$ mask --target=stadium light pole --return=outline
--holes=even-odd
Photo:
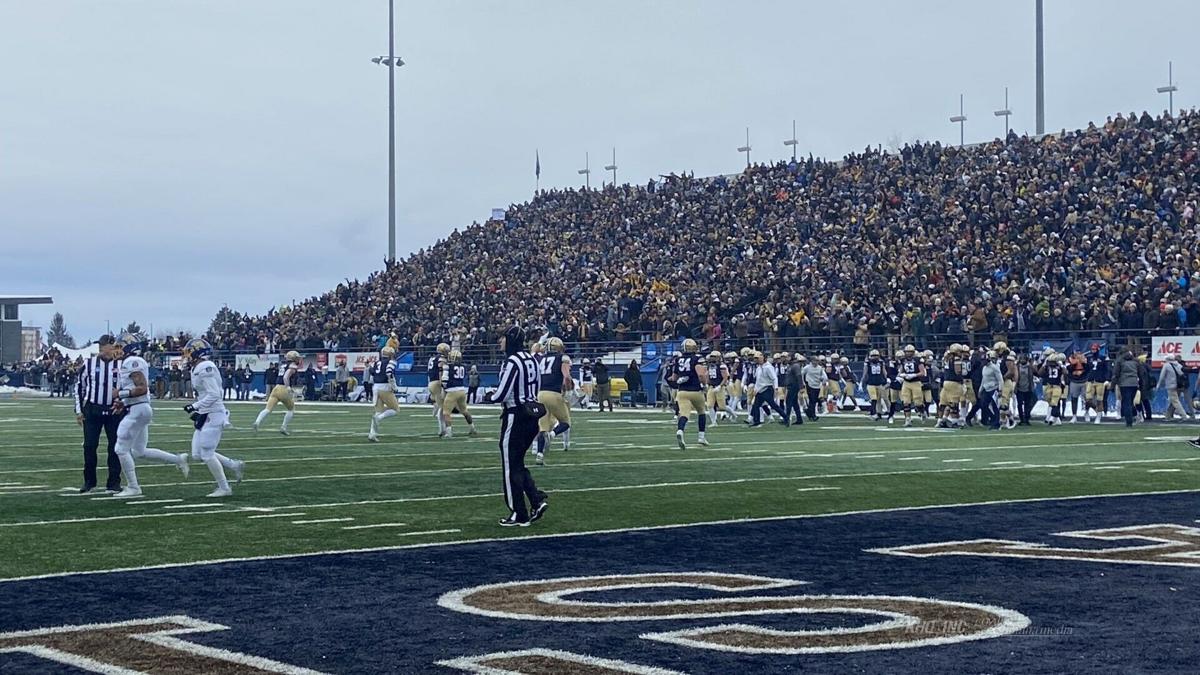
[[[585,152],[585,168],[578,170],[578,174],[585,176],[585,187],[590,189],[590,158],[589,154]]]
[[[1009,118],[1012,113],[1011,109],[1009,108],[1008,97],[1008,87],[1005,87],[1005,101],[1004,108],[1000,110],[994,111],[994,116],[1000,117],[1004,117],[1005,121],[1005,132],[1004,137],[1006,141],[1009,134]]]
[[[612,152],[612,163],[604,167],[604,170],[612,172],[612,183],[615,188],[617,181],[617,171],[618,167],[616,163],[615,147],[613,147]]]
[[[1178,87],[1173,84],[1173,62],[1169,61],[1169,70],[1168,85],[1156,89],[1157,93],[1167,93],[1169,98],[1168,113],[1173,117],[1174,112],[1173,103],[1173,93],[1178,90]]]
[[[960,148],[963,147],[965,135],[964,129],[967,118],[964,113],[963,104],[963,95],[960,93],[960,112],[958,115],[950,117],[949,120],[953,123],[958,123],[960,127]]]
[[[388,126],[389,142],[389,179],[388,183],[389,201],[388,213],[389,221],[388,252],[388,260],[394,262],[395,258],[395,155],[395,104],[394,83],[395,69],[404,65],[404,61],[394,55],[394,0],[389,0],[389,51],[387,56],[378,56],[371,59],[374,64],[388,66],[389,70],[388,88],[389,92],[388,98],[389,120]]]
[[[1044,77],[1043,0],[1036,0],[1035,34],[1036,50],[1035,76],[1036,84],[1036,134],[1040,136],[1045,133],[1044,108]]]
[[[798,142],[796,136],[796,123],[794,119],[792,122],[792,129],[793,131],[791,139],[783,141],[783,146],[791,146],[792,152],[792,159],[794,163],[797,158],[797,148]]]
[[[745,145],[737,148],[737,152],[746,154],[746,165],[748,169],[751,164],[750,155],[752,147],[751,149],[749,134],[749,128],[746,126],[746,141]]]

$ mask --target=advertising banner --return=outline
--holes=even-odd
[[[364,371],[368,366],[368,364],[377,358],[377,352],[331,352],[328,356],[329,367],[334,370],[340,362],[344,361],[351,371]]]
[[[1174,355],[1187,367],[1191,368],[1200,367],[1200,336],[1172,336],[1170,337],[1153,337],[1151,356],[1152,367],[1160,367],[1165,356]]]
[[[266,371],[269,366],[273,363],[278,364],[281,357],[277,354],[239,354],[235,356],[235,368],[240,369],[248,365],[252,372],[260,373]]]

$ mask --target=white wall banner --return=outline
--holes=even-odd
[[[278,364],[281,357],[277,354],[237,354],[235,358],[235,368],[240,369],[248,365],[253,372],[264,372],[273,363]]]
[[[1175,355],[1186,367],[1200,367],[1200,336],[1173,336],[1171,337],[1152,337],[1152,343],[1151,362],[1153,367],[1160,367],[1166,355]]]
[[[338,363],[344,360],[351,371],[362,371],[366,369],[369,362],[379,357],[376,352],[330,352],[328,360],[329,366],[331,371],[336,369]]]

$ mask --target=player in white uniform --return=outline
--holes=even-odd
[[[290,435],[289,425],[294,415],[295,404],[293,391],[292,387],[297,383],[299,367],[303,360],[301,355],[294,350],[286,353],[285,358],[286,366],[280,375],[280,379],[270,392],[264,409],[260,412],[252,426],[255,432],[279,403],[285,407],[284,419],[279,430],[282,435]]]
[[[231,459],[220,454],[217,450],[228,414],[223,402],[223,391],[221,375],[216,365],[210,360],[212,348],[205,340],[197,338],[190,341],[184,349],[184,358],[192,369],[192,382],[196,395],[195,402],[184,407],[192,420],[195,428],[192,439],[192,457],[201,461],[210,469],[218,488],[206,496],[215,498],[233,495],[223,470],[227,468],[233,472],[236,482],[241,483],[245,461]]]
[[[149,380],[149,366],[141,356],[143,345],[137,337],[129,333],[124,333],[116,343],[121,351],[118,384],[114,399],[117,403],[115,407],[126,412],[118,427],[115,451],[126,479],[126,487],[115,496],[121,498],[134,498],[142,495],[136,472],[135,459],[146,459],[174,465],[187,477],[189,472],[186,452],[176,455],[148,447],[148,429],[153,417],[153,410],[150,403],[148,384]]]

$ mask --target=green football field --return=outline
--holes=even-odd
[[[688,426],[689,449],[675,447],[673,417],[662,411],[574,412],[573,448],[565,454],[554,440],[545,467],[532,467],[538,486],[551,494],[547,517],[530,528],[500,529],[495,521],[507,513],[502,500],[495,408],[477,407],[480,436],[469,439],[460,420],[453,439],[439,439],[428,407],[410,406],[383,425],[380,444],[365,441],[370,409],[364,405],[301,405],[288,438],[275,431],[282,417],[278,411],[257,434],[248,429],[261,404],[229,403],[234,428],[226,431],[221,452],[248,461],[245,478],[231,498],[210,501],[211,479],[204,465],[194,462],[188,481],[173,467],[145,463],[138,469],[145,497],[129,501],[76,493],[81,481],[80,429],[75,425],[69,400],[0,400],[0,578],[214,560],[768,517],[975,502],[1200,489],[1200,455],[1183,441],[1195,435],[1195,427],[1157,424],[1126,428],[1119,424],[1021,427],[1011,431],[912,429],[876,424],[860,416],[840,415],[789,429],[773,423],[757,430],[729,422],[709,430],[710,448],[695,446],[695,421]],[[149,445],[177,453],[189,450],[192,427],[176,403],[156,403]]]

